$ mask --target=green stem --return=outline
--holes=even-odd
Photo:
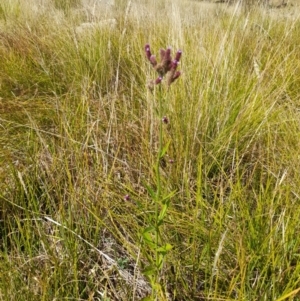
[[[159,202],[161,198],[161,183],[160,164],[162,149],[163,140],[162,133],[163,128],[162,127],[163,108],[162,105],[162,90],[161,86],[159,86],[158,95],[158,100],[159,130],[159,134],[158,149],[156,165],[156,180],[157,188],[156,192],[155,209],[155,243],[156,247],[155,254],[155,259],[157,271],[156,276],[156,283],[158,282],[159,274],[158,268],[159,264],[159,254],[157,250],[159,246],[159,223],[158,225],[159,219]]]

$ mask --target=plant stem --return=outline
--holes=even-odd
[[[157,250],[159,246],[159,204],[161,197],[161,184],[160,163],[162,150],[163,146],[162,127],[162,117],[163,113],[162,100],[162,89],[161,85],[159,85],[158,90],[158,106],[159,128],[159,133],[158,150],[156,164],[156,183],[157,187],[156,191],[155,210],[155,244],[156,248],[155,253],[156,273],[156,277],[155,282],[158,283],[159,273],[159,263],[160,265],[159,258],[159,253]]]

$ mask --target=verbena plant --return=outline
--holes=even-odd
[[[172,159],[164,160],[166,155],[171,141],[163,142],[163,124],[169,124],[168,118],[165,114],[166,104],[168,100],[167,94],[171,84],[180,76],[181,72],[176,70],[182,53],[179,49],[173,61],[171,55],[171,48],[164,49],[160,49],[160,62],[158,63],[155,56],[151,52],[149,44],[145,44],[145,50],[146,56],[149,61],[159,76],[156,80],[150,80],[148,87],[154,94],[154,100],[159,121],[158,136],[158,145],[157,156],[154,168],[155,170],[155,183],[156,187],[155,191],[150,185],[146,187],[154,203],[154,218],[149,218],[150,224],[146,228],[142,230],[142,242],[149,246],[152,251],[154,256],[148,255],[149,264],[144,269],[143,273],[149,278],[152,288],[151,300],[160,300],[164,298],[165,294],[161,281],[163,267],[167,253],[172,249],[172,244],[164,242],[161,233],[162,229],[170,202],[176,191],[167,192],[162,190],[161,170],[162,161],[172,164]],[[165,84],[164,88],[161,84]]]

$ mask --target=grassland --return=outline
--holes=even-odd
[[[23,1],[11,0],[0,3],[0,300],[36,301],[47,300],[266,300],[300,300],[300,66],[300,20],[296,7],[277,10],[258,8],[246,11],[236,6],[226,6],[188,1],[116,1],[116,6],[106,6],[88,1]],[[163,82],[151,92],[147,87],[148,81],[157,77],[144,53],[145,43],[150,43],[152,52],[158,56],[160,48],[172,47],[172,55],[180,48],[183,52],[179,67],[182,75],[167,89]],[[95,22],[114,18],[117,26],[105,26],[79,36],[75,28],[84,22]],[[167,116],[168,123],[162,121],[161,116]]]

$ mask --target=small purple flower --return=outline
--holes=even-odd
[[[126,201],[130,201],[130,197],[127,193],[124,197],[125,202]]]
[[[178,63],[179,62],[182,54],[182,51],[180,50],[178,50],[176,54],[175,59]]]
[[[149,61],[151,57],[151,53],[150,46],[151,45],[147,44],[145,46],[145,52],[148,59]]]
[[[172,61],[171,54],[171,49],[170,47],[166,49],[165,54],[161,63],[162,66],[161,66],[163,70],[163,74],[165,74],[169,71],[170,65]]]
[[[164,58],[167,60],[171,60],[171,47],[168,47],[165,52],[165,54]]]
[[[161,48],[160,51],[160,59],[162,62],[165,56],[165,52],[166,53],[165,49]]]
[[[162,79],[162,77],[158,77],[155,81],[154,83],[156,84],[156,85],[161,83]]]
[[[149,59],[150,62],[153,67],[154,67],[158,64],[157,63],[155,55],[151,55]]]
[[[171,69],[176,70],[176,69],[178,65],[178,61],[177,60],[173,60],[171,64],[170,70]]]
[[[169,163],[172,164],[175,162],[173,159],[169,159]]]
[[[173,81],[177,79],[181,74],[181,72],[180,71],[176,71],[173,77]]]
[[[168,120],[167,116],[165,116],[162,118],[162,122],[166,124],[170,123],[169,122],[169,118]]]

